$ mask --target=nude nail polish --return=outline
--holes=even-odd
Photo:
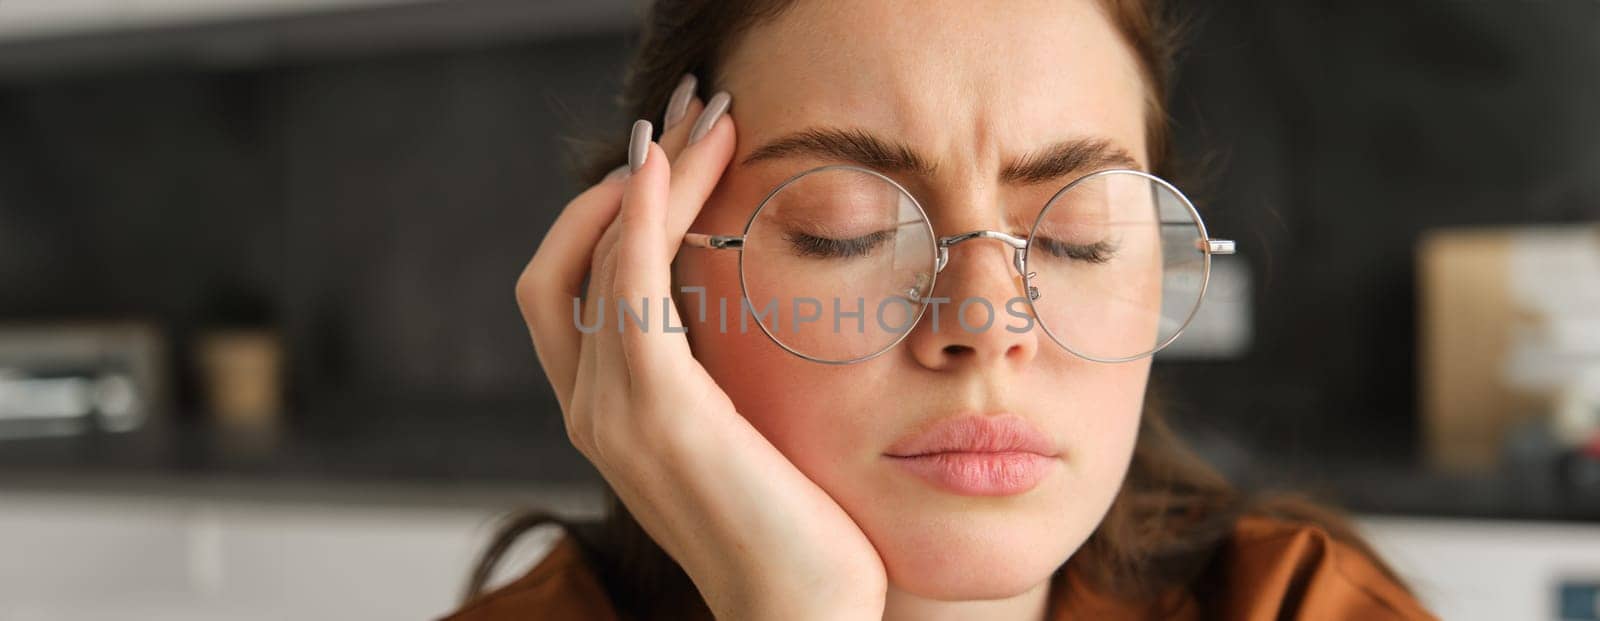
[[[689,138],[689,144],[693,144],[709,132],[714,125],[727,110],[731,104],[731,96],[725,91],[718,91],[707,103],[705,108],[693,126]]]
[[[697,78],[692,74],[685,74],[669,98],[663,122],[663,133],[669,130],[679,122],[686,114],[689,103],[694,94]]]
[[[652,125],[648,120],[640,119],[633,124],[629,145],[628,161],[630,173],[635,172],[644,165],[649,152],[649,146],[651,142],[652,130]]]

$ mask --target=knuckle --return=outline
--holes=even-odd
[[[612,398],[604,409],[597,408],[595,426],[590,437],[596,457],[602,462],[619,466],[637,460],[646,455],[653,455],[655,430],[647,421],[637,416],[640,410],[649,408],[645,406],[623,404],[621,398]]]
[[[534,302],[539,298],[536,289],[519,281],[514,290],[514,296],[517,306],[525,321],[531,324],[539,317],[538,305]]]
[[[531,316],[531,311],[538,308],[537,301],[554,287],[554,276],[536,256],[519,275],[514,284],[514,298],[526,316]]]
[[[543,261],[536,255],[527,263],[516,279],[514,288],[519,298],[532,293],[539,287],[542,275],[545,271]]]
[[[587,457],[592,457],[594,453],[594,444],[593,421],[586,416],[576,416],[571,418],[566,426],[568,440],[578,451]]]
[[[599,463],[611,463],[606,456],[615,454],[619,451],[613,445],[615,441],[614,434],[606,433],[608,434],[594,434],[591,446],[593,454],[592,459]]]
[[[596,459],[606,464],[625,464],[631,458],[635,459],[639,458],[637,446],[633,441],[633,435],[627,425],[612,424],[598,430],[593,436],[592,441]],[[620,459],[611,459],[616,456]]]

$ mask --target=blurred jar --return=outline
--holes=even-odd
[[[279,424],[283,407],[283,348],[281,336],[276,330],[248,328],[225,328],[207,331],[200,336],[197,343],[197,357],[207,411],[212,421],[226,431],[268,435],[275,433]]]

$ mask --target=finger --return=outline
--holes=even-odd
[[[617,219],[613,216],[596,246],[590,265],[590,276],[585,297],[585,329],[580,342],[576,377],[570,407],[563,409],[564,422],[573,444],[592,460],[598,460],[596,434],[599,429],[596,402],[597,393],[618,390],[615,373],[602,373],[601,358],[618,361],[604,365],[607,370],[624,366],[612,319],[615,315],[607,295],[611,287],[616,241],[618,230]]]
[[[663,113],[663,118],[657,127],[663,135],[686,119],[692,122],[693,113],[688,111],[689,103],[697,96],[698,78],[692,73],[685,73],[674,88],[669,97]]]
[[[586,325],[599,326],[599,330],[591,330],[590,340],[594,341],[594,357],[589,361],[590,371],[603,382],[610,381],[604,369],[597,368],[613,360],[618,367],[624,365],[620,343],[617,338],[623,317],[618,312],[619,299],[615,291],[615,281],[623,227],[621,210],[622,196],[618,196],[618,210],[602,233],[593,253],[589,270],[589,281],[585,299],[594,321]],[[633,174],[628,165],[624,165],[625,174],[619,176],[618,188],[624,193]],[[636,313],[639,305],[636,301],[630,301]],[[644,132],[643,140],[648,141],[648,133]]]
[[[619,180],[611,180],[593,186],[568,203],[551,227],[519,277],[515,288],[516,298],[540,361],[563,408],[568,404],[575,379],[580,335],[572,323],[573,297],[577,296],[584,277],[589,272],[592,256],[603,229],[612,221],[620,208],[623,185]]]
[[[691,145],[687,145],[671,163],[671,194],[664,233],[669,241],[670,252],[675,253],[683,237],[716,187],[731,160],[736,145],[736,132],[732,118],[727,111],[731,109],[731,96],[724,91],[716,94],[708,102],[695,124],[707,127],[703,135]]]
[[[643,309],[652,309],[642,326],[629,321],[622,328],[621,341],[630,372],[636,376],[647,378],[671,366],[669,361],[686,359],[675,356],[688,356],[687,343],[680,333],[667,333],[662,320],[672,318],[666,309],[670,304],[670,254],[665,232],[671,167],[659,145],[648,141],[643,148],[645,159],[627,181],[618,218],[620,230],[616,250],[616,264],[612,289],[619,303],[637,303]],[[641,133],[639,138],[647,138],[648,133]]]
[[[672,125],[665,128],[657,141],[667,155],[668,160],[674,162],[687,144],[689,134],[696,120],[704,108],[704,103],[697,97],[691,96],[685,104],[683,117]]]
[[[614,337],[618,330],[618,316],[615,295],[613,294],[619,241],[621,231],[620,214],[610,222],[596,247],[590,273],[590,278],[586,298],[593,321],[587,325],[598,326],[598,330],[590,330],[589,337],[596,342],[596,357],[604,357],[611,350],[605,340]],[[615,351],[620,357],[620,344],[616,344]]]

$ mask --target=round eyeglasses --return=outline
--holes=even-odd
[[[939,305],[967,331],[1002,329],[1023,333],[1037,325],[1058,345],[1083,359],[1111,363],[1137,360],[1165,348],[1183,332],[1198,310],[1209,280],[1211,256],[1234,253],[1234,241],[1210,238],[1194,204],[1166,180],[1134,169],[1110,169],[1087,174],[1067,184],[1045,202],[1025,237],[983,229],[938,238],[922,205],[902,185],[875,171],[850,165],[827,165],[795,174],[768,193],[750,216],[741,235],[686,234],[687,247],[737,250],[744,307],[769,338],[792,354],[820,363],[847,364],[878,356],[904,340],[931,305],[938,319]],[[950,246],[973,240],[994,240],[1009,246],[1018,278],[1015,298],[997,301],[984,298],[956,300],[932,297],[938,274],[947,266]]]

